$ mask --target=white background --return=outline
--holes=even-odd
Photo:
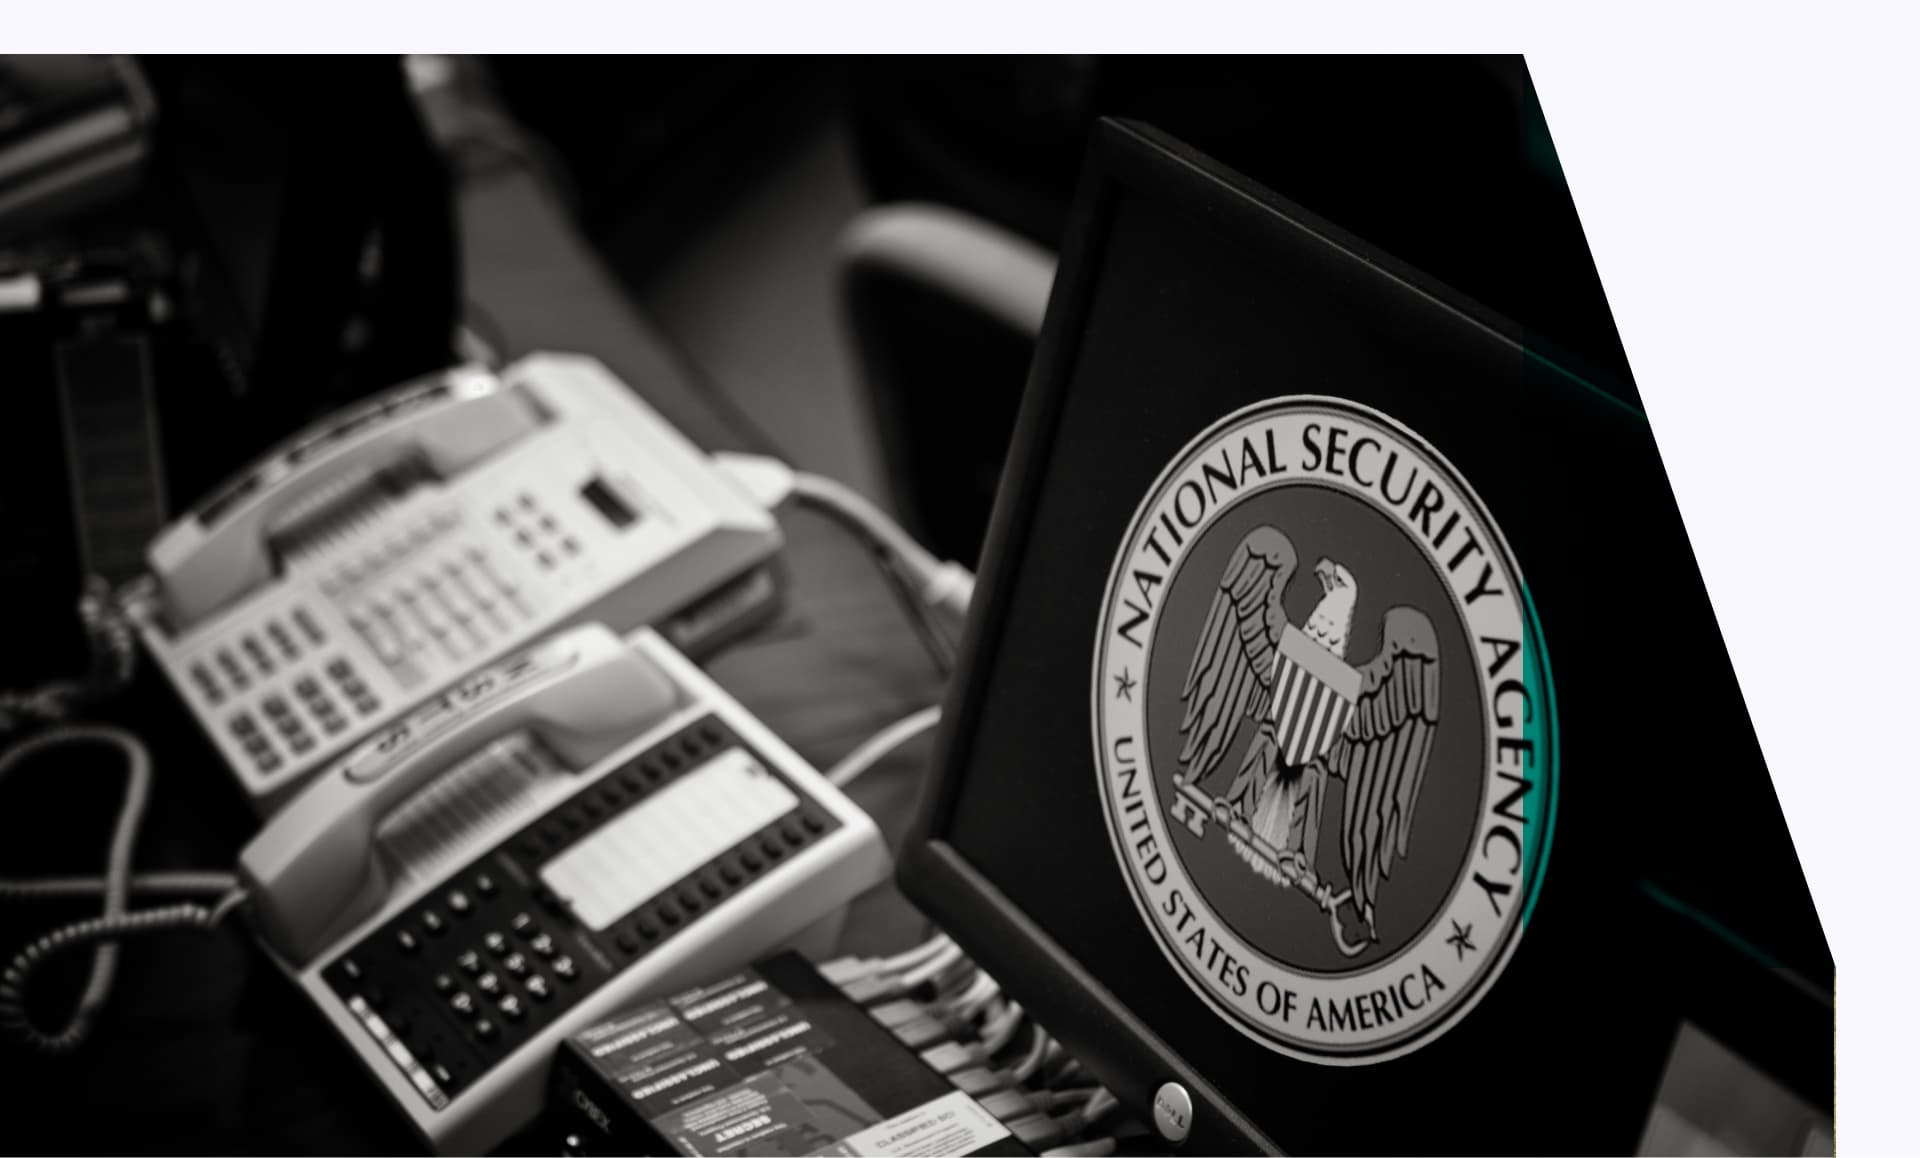
[[[247,4],[98,1],[83,5],[13,4],[6,19],[12,50],[594,50],[1401,50],[1525,52],[1838,964],[1839,1142],[1843,1155],[1920,1146],[1915,947],[1920,945],[1920,827],[1920,707],[1916,528],[1920,526],[1920,395],[1916,228],[1920,34],[1908,7],[1822,4],[1775,11],[1764,5],[1323,5],[1116,1],[1078,6],[1013,0],[958,4],[866,3],[657,4],[568,2]],[[1737,856],[1739,834],[1703,834]]]
[[[1920,550],[1920,374],[1916,374],[1916,149],[1920,131],[1912,25],[1825,27],[1807,24],[1712,28],[1713,35],[1665,42],[1654,27],[1630,52],[1609,40],[1529,56],[1535,82],[1835,958],[1839,1028],[1837,1138],[1841,1154],[1910,1150],[1919,1143],[1920,1053],[1912,1001],[1920,900],[1914,894],[1920,801],[1919,688]],[[1737,834],[1702,834],[1738,857]]]

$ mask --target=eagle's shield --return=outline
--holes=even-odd
[[[1361,674],[1289,622],[1282,631],[1275,660],[1274,697],[1270,711],[1282,761],[1290,767],[1302,767],[1324,754],[1344,729],[1357,701],[1362,682]]]

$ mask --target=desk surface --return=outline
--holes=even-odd
[[[0,1089],[6,1090],[8,1149],[40,1152],[407,1153],[419,1146],[345,1048],[235,925],[211,935],[170,934],[124,947],[118,984],[91,1042],[72,1058],[37,1059],[0,1045]],[[939,699],[942,682],[862,549],[826,520],[798,514],[785,519],[789,600],[781,618],[707,664],[716,679],[816,766],[827,767],[884,725]],[[490,174],[461,191],[468,293],[512,356],[539,349],[579,351],[597,356],[686,433],[711,449],[752,449],[748,437],[694,391],[665,340],[638,316],[531,175],[514,170]],[[118,717],[150,740],[156,756],[155,792],[135,855],[137,868],[223,868],[232,864],[254,823],[167,690],[148,671],[116,706]],[[120,786],[114,764],[75,758],[65,768],[31,768],[21,782],[0,788],[0,875],[98,871]],[[927,743],[923,739],[872,771],[851,793],[896,844],[909,816]],[[894,951],[924,935],[924,923],[888,885],[855,903],[842,939],[847,952]],[[0,950],[9,955],[32,933],[88,913],[85,906],[46,906],[0,909]]]

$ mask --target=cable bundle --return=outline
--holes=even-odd
[[[1158,1138],[1137,1123],[1115,1119],[1120,1101],[1090,1075],[944,933],[912,949],[888,958],[843,958],[820,965],[820,972],[935,1069],[997,1117],[1021,1142],[1047,1155],[1084,1156],[1155,1152]]]

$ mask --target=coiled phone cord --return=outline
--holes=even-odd
[[[134,632],[106,580],[96,575],[88,579],[77,607],[89,648],[91,669],[83,679],[54,681],[28,692],[0,691],[0,735],[26,725],[58,722],[69,717],[77,706],[116,690],[130,681],[135,661]]]
[[[131,868],[135,839],[147,805],[151,783],[151,759],[144,745],[132,733],[108,725],[62,726],[21,743],[0,756],[0,780],[27,759],[55,748],[79,744],[105,744],[118,750],[126,757],[126,788],[110,844],[103,878],[70,877],[33,880],[0,879],[0,900],[15,901],[102,895],[103,913],[51,931],[24,947],[0,976],[0,1027],[41,1052],[58,1055],[72,1051],[86,1039],[110,992],[118,965],[119,940],[179,928],[212,929],[246,897],[232,874],[205,872],[174,872],[134,875]],[[67,1024],[58,1033],[46,1034],[32,1023],[24,1004],[29,978],[48,958],[89,945],[94,946],[91,974]],[[129,913],[126,903],[133,892],[219,896],[212,906],[187,901]]]

